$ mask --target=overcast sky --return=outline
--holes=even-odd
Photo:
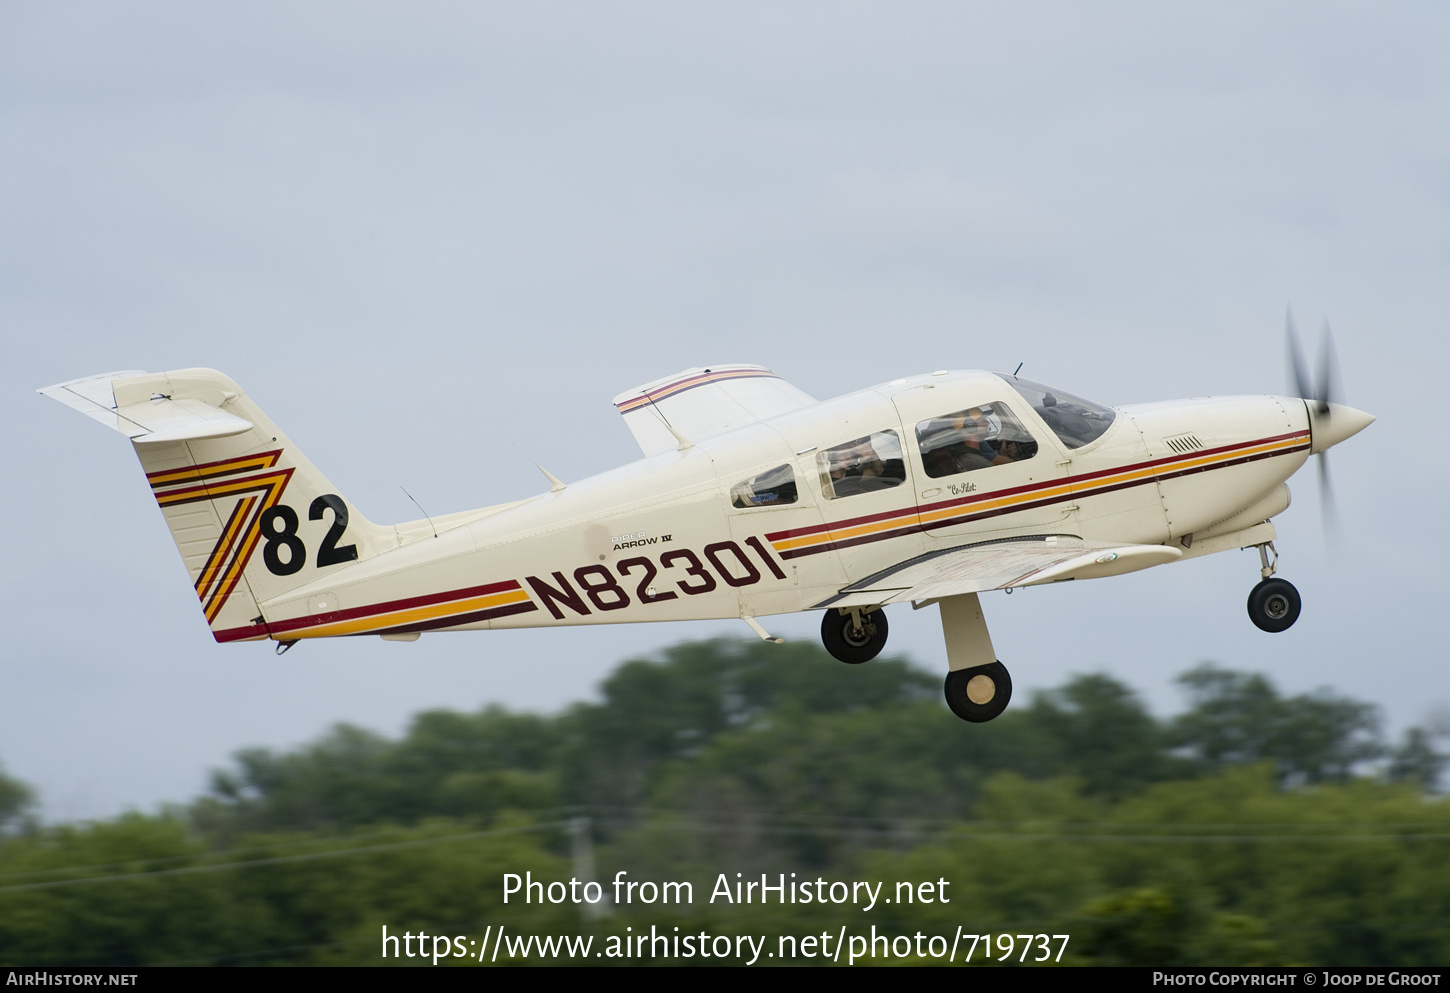
[[[514,443],[567,481],[637,458],[638,449],[608,399],[623,389],[695,364],[761,362],[820,399],[937,367],[1009,369],[1107,403],[1285,390],[1282,320],[1291,303],[1309,339],[1326,316],[1336,329],[1346,399],[1380,421],[1332,454],[1344,535],[1326,549],[1312,466],[1291,482],[1296,502],[1279,520],[1281,571],[1305,597],[1298,626],[1275,637],[1252,628],[1243,605],[1258,572],[1253,552],[1235,552],[1115,579],[983,598],[996,646],[1022,698],[1075,672],[1106,671],[1138,688],[1160,714],[1180,705],[1171,677],[1203,659],[1265,672],[1292,693],[1323,686],[1380,704],[1395,729],[1450,707],[1442,612],[1446,592],[1445,322],[1450,295],[1450,11],[1434,4],[424,3],[0,3],[0,447],[7,467],[0,533],[0,763],[41,790],[47,818],[97,817],[192,797],[238,747],[299,744],[344,719],[395,735],[423,707],[553,709],[589,696],[617,661],[685,638],[751,634],[740,622],[432,635],[410,645],[361,638],[301,645],[281,659],[266,644],[214,645],[129,444],[34,388],[107,369],[215,366],[238,380],[364,514],[380,522],[417,518],[403,485],[434,515],[519,498],[548,488]],[[944,672],[937,612],[894,608],[890,648]],[[788,638],[815,639],[820,618],[798,614],[769,624]]]

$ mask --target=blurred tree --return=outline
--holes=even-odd
[[[16,831],[30,823],[30,811],[34,803],[34,793],[27,785],[6,775],[0,765],[0,834]]]
[[[1064,687],[1036,694],[1022,718],[1036,737],[1051,747],[1037,750],[1045,763],[1040,769],[1024,762],[1021,771],[1042,776],[1072,775],[1080,778],[1087,793],[1115,797],[1136,793],[1151,783],[1180,777],[1190,772],[1186,762],[1167,753],[1169,742],[1164,728],[1146,709],[1132,689],[1105,674],[1072,676]]]
[[[882,659],[865,666],[847,667],[831,660],[819,646],[800,642],[781,646],[727,639],[686,643],[666,649],[658,660],[635,659],[625,663],[602,684],[603,703],[576,706],[565,719],[568,742],[561,756],[564,798],[569,802],[620,808],[642,805],[658,781],[666,763],[698,757],[717,736],[736,729],[757,729],[799,715],[863,712],[939,696],[938,681],[897,659]]]
[[[394,742],[360,728],[340,723],[313,745],[282,755],[263,748],[237,752],[236,768],[212,773],[211,798],[195,806],[198,821],[211,830],[249,831],[266,830],[311,830],[385,823],[414,823],[431,816],[492,817],[506,809],[536,809],[557,806],[556,753],[562,740],[556,719],[527,714],[513,714],[495,705],[473,714],[429,710],[416,716],[403,740]]]
[[[0,965],[328,964],[432,964],[401,954],[387,963],[381,957],[382,926],[394,934],[423,931],[479,939],[488,923],[563,932],[579,930],[578,909],[570,905],[502,905],[502,874],[527,870],[547,880],[568,879],[568,864],[543,849],[537,831],[482,833],[444,822],[416,828],[373,832],[361,839],[295,834],[248,837],[246,852],[220,857],[208,851],[183,819],[129,814],[110,822],[50,829],[34,837],[8,840],[0,849]]]
[[[1427,793],[1437,791],[1443,769],[1450,758],[1435,749],[1433,741],[1435,734],[1419,727],[1412,727],[1406,730],[1403,743],[1392,751],[1386,773],[1389,781],[1411,783]]]
[[[387,812],[397,810],[396,785],[382,775],[387,754],[396,747],[380,735],[351,725],[339,724],[316,742],[300,750],[280,755],[268,749],[248,749],[236,753],[237,770],[212,773],[212,791],[241,817],[243,830],[315,830],[334,826],[372,823],[391,820]]]
[[[1360,764],[1382,753],[1374,707],[1326,693],[1283,699],[1263,677],[1203,665],[1180,678],[1190,692],[1191,710],[1170,722],[1155,720],[1132,690],[1106,674],[1080,675],[1012,710],[988,727],[964,726],[941,706],[938,679],[893,658],[858,667],[841,667],[814,644],[768,645],[760,642],[721,639],[675,645],[653,658],[628,660],[603,683],[601,702],[581,704],[558,716],[515,714],[495,706],[470,714],[437,710],[419,714],[399,742],[344,724],[302,749],[282,754],[260,748],[239,752],[234,768],[213,774],[213,796],[194,808],[199,822],[214,830],[313,830],[388,822],[410,824],[432,816],[494,818],[502,811],[582,806],[625,825],[635,823],[645,807],[712,816],[770,811],[774,817],[953,818],[970,816],[985,778],[1006,770],[1034,779],[1074,776],[1088,795],[1122,799],[1158,782],[1261,761],[1272,761],[1281,785],[1347,780]],[[1423,736],[1412,736],[1391,765],[1391,776],[1433,783],[1439,761]],[[840,850],[822,834],[770,855],[830,859]]]
[[[1098,965],[1127,966],[1186,966],[1190,965],[1251,966],[1274,964],[1280,957],[1262,922],[1241,914],[1211,913],[1190,899],[1155,886],[1114,892],[1091,901],[1080,910],[1072,933],[1079,943],[1076,951]]]
[[[1384,754],[1376,706],[1337,696],[1325,688],[1313,694],[1284,698],[1262,675],[1237,672],[1204,663],[1177,678],[1187,690],[1191,708],[1171,723],[1169,738],[1205,772],[1267,760],[1272,762],[1282,785],[1347,781],[1359,766]]]
[[[596,823],[598,879],[624,867],[634,879],[692,879],[702,895],[720,872],[790,871],[839,880],[951,880],[952,903],[882,903],[868,920],[892,932],[1073,933],[1065,961],[1204,964],[1292,961],[1340,965],[1436,964],[1450,952],[1450,801],[1424,795],[1444,764],[1430,731],[1411,731],[1378,776],[1357,775],[1382,748],[1372,707],[1324,692],[1284,699],[1261,677],[1204,666],[1184,676],[1193,706],[1173,722],[1155,721],[1132,691],[1107,675],[1077,676],[982,727],[960,723],[941,704],[939,678],[892,660],[845,668],[813,646],[720,641],[688,644],[622,666],[603,686],[603,699],[554,716],[426,711],[395,741],[346,724],[294,751],[245,750],[190,810],[0,838],[0,959],[8,963],[379,962],[379,925],[477,936],[486,925],[601,933],[662,923],[771,934],[861,925],[861,908],[847,905],[620,907],[615,918],[585,923],[571,905],[501,905],[503,872],[568,879],[560,804],[587,804]],[[27,809],[29,790],[0,776],[8,811]]]

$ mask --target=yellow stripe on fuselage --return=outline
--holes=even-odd
[[[1000,498],[990,498],[925,511],[913,509],[883,520],[773,541],[772,545],[778,551],[783,552],[875,534],[907,526],[917,521],[926,526],[948,519],[1065,497],[1071,494],[1087,496],[1102,488],[1138,481],[1146,481],[1165,474],[1205,467],[1281,450],[1302,447],[1307,441],[1302,437],[1293,437],[1209,455],[1192,457],[1154,465],[1138,467],[1084,481],[1073,479]]]
[[[531,598],[525,589],[519,588],[494,594],[397,611],[337,622],[327,623],[286,633],[285,638],[326,637],[359,633],[414,624],[458,614],[465,614],[527,601]]]

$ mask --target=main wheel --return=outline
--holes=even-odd
[[[1247,609],[1252,622],[1263,631],[1274,633],[1284,631],[1294,624],[1300,614],[1301,604],[1300,596],[1293,585],[1282,579],[1271,578],[1262,581],[1254,587],[1248,598]]]
[[[948,672],[945,683],[945,694],[948,705],[955,715],[968,722],[981,723],[989,721],[1000,715],[1008,706],[1013,691],[1009,671],[999,660],[991,664]]]
[[[828,609],[823,619],[821,632],[824,646],[831,655],[840,661],[850,664],[860,664],[875,658],[885,645],[888,633],[888,623],[883,609],[861,615],[861,627],[856,627],[851,613],[841,614],[838,610]]]

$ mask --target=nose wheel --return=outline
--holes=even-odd
[[[1252,622],[1263,631],[1274,633],[1284,631],[1293,625],[1299,616],[1301,605],[1299,593],[1294,586],[1285,580],[1274,578],[1278,557],[1272,541],[1258,546],[1261,564],[1261,582],[1254,587],[1248,598],[1247,609]]]
[[[1295,587],[1284,579],[1270,578],[1262,581],[1254,587],[1248,598],[1247,609],[1252,622],[1263,631],[1274,633],[1284,631],[1294,624],[1300,614],[1301,602],[1299,594]]]
[[[850,664],[860,664],[875,658],[885,645],[888,633],[887,619],[883,609],[867,612],[849,610],[844,613],[834,608],[826,611],[822,624],[822,641],[828,652],[838,660]]]
[[[986,665],[948,672],[945,683],[945,698],[952,712],[961,719],[974,723],[984,723],[1000,715],[1007,707],[1011,699],[1012,685],[1009,670],[999,661]]]

